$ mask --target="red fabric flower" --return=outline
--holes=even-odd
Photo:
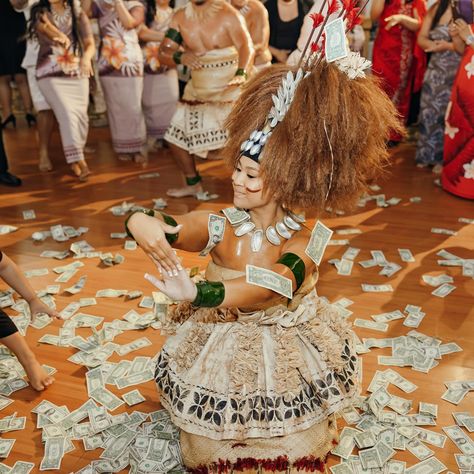
[[[312,42],[311,45],[311,52],[314,53],[315,53],[319,51],[319,47],[317,43],[316,42]]]
[[[353,1],[351,0],[341,0],[342,5],[344,10],[347,12],[349,12],[351,10],[353,3]]]
[[[324,19],[324,16],[320,13],[314,13],[309,15],[313,22],[313,29],[317,28],[319,26],[323,23]]]
[[[359,8],[355,8],[347,13],[347,26],[348,30],[352,30],[355,26],[360,24],[362,23],[362,19],[360,15],[359,14],[360,9]]]
[[[330,0],[330,2],[328,8],[328,16],[337,12],[338,10],[338,4],[337,0]]]

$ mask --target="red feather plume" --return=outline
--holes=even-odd
[[[328,16],[337,12],[338,10],[338,4],[337,0],[330,0],[330,2],[328,8]]]
[[[313,24],[313,29],[317,28],[319,26],[323,23],[324,19],[324,16],[320,13],[314,13],[310,15],[311,20],[312,18]]]
[[[319,47],[317,43],[316,42],[312,42],[311,45],[311,52],[314,53],[315,53],[319,51]]]

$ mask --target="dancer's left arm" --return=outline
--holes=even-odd
[[[233,12],[226,15],[225,20],[228,32],[234,45],[238,52],[239,59],[238,68],[239,71],[247,71],[253,62],[254,56],[254,50],[252,40],[245,23],[245,21],[242,16],[234,12]]]
[[[210,282],[215,288],[211,291],[214,295],[209,299],[199,302],[201,306],[211,306],[224,308],[237,307],[251,307],[259,304],[263,304],[275,298],[276,293],[265,288],[247,283],[246,276],[220,282]],[[306,277],[315,270],[315,263],[304,253],[309,238],[295,236],[282,248],[282,256],[286,254],[292,254],[301,260],[303,267],[299,264],[297,270],[293,270],[284,264],[277,261],[266,269],[292,280],[293,295]],[[147,273],[146,278],[161,291],[175,301],[184,301],[195,302],[198,298],[198,287],[182,269],[176,277],[170,277],[162,271],[163,281]],[[214,304],[211,302],[214,297]]]

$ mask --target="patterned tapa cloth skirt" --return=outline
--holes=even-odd
[[[301,470],[323,471],[326,456],[336,439],[335,430],[329,420],[334,413],[351,404],[359,389],[359,363],[355,352],[353,332],[336,307],[321,300],[314,290],[302,297],[298,306],[292,311],[282,304],[259,312],[243,313],[238,310],[194,309],[188,304],[178,305],[171,314],[171,319],[185,321],[169,339],[159,354],[155,375],[163,406],[169,411],[173,422],[180,428],[184,463],[189,469],[199,473],[236,471],[251,468],[274,469],[294,472]]]
[[[191,78],[186,86],[182,99],[179,103],[164,138],[169,142],[193,154],[206,158],[208,152],[222,148],[227,140],[227,133],[224,124],[240,92],[239,86],[229,84],[235,76],[238,66],[238,53],[234,47],[209,51],[199,59],[203,66],[200,70],[193,70]]]
[[[74,163],[84,159],[84,149],[87,139],[89,123],[88,114],[89,92],[89,78],[67,77],[46,77],[38,80],[38,86],[42,94],[53,111],[59,125],[61,140],[66,160],[68,164]]]
[[[146,143],[146,130],[145,121],[142,109],[143,77],[109,76],[101,76],[100,79],[106,101],[108,118],[114,151],[118,154],[132,154],[142,152]]]

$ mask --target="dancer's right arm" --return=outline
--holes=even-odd
[[[165,271],[170,272],[178,271],[181,267],[180,262],[172,247],[192,252],[197,252],[201,250],[205,247],[209,237],[208,232],[208,221],[210,211],[195,211],[187,214],[176,216],[169,216],[178,226],[170,225],[166,223],[163,215],[155,210],[153,217],[140,212],[134,213],[128,220],[126,225],[128,230],[143,250],[154,262],[158,262],[163,267]],[[177,239],[170,245],[169,240],[174,240],[169,236],[177,234]]]

